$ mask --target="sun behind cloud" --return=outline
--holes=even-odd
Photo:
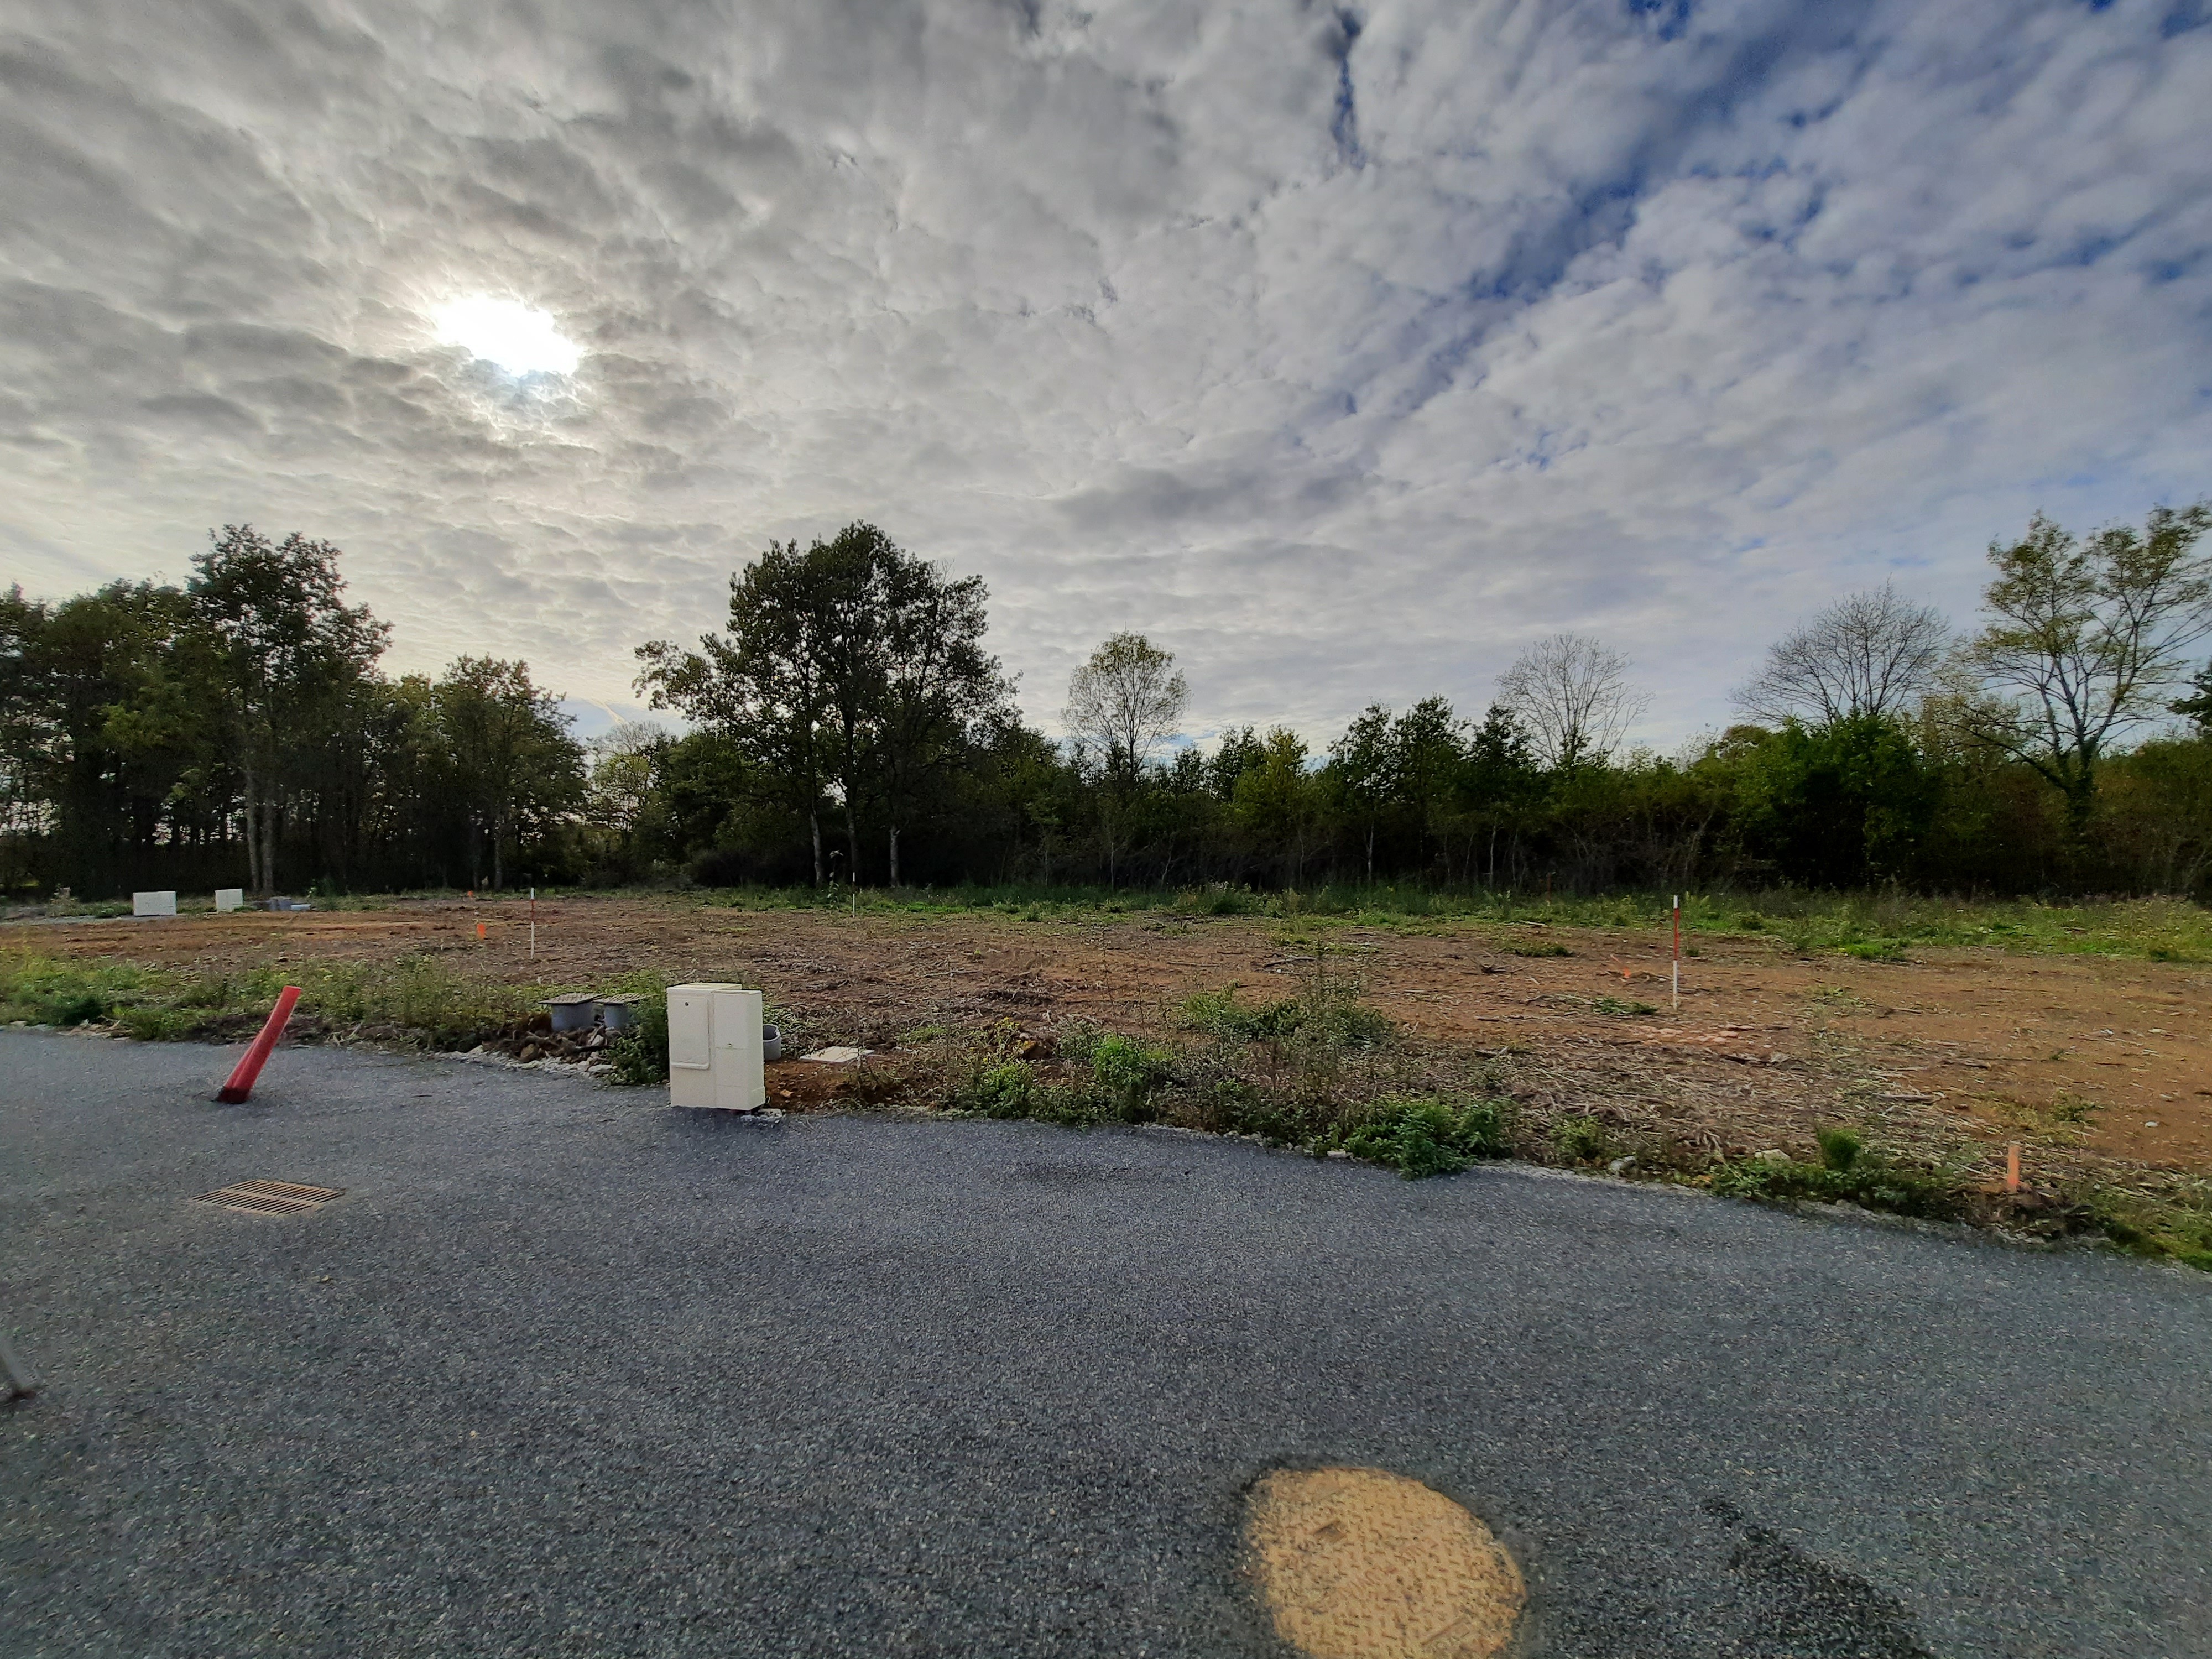
[[[582,355],[580,348],[561,333],[551,313],[514,300],[480,295],[454,300],[437,307],[433,314],[441,343],[459,345],[473,357],[487,361],[516,376],[546,374],[565,376],[574,374]]]

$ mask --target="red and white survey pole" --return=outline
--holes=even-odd
[[[1674,1012],[1679,1013],[1680,1000],[1680,921],[1681,909],[1680,895],[1674,896],[1673,915],[1672,1006]]]

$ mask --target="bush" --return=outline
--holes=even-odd
[[[1239,1003],[1235,984],[1220,990],[1197,994],[1187,1000],[1181,1012],[1186,1024],[1224,1039],[1282,1043],[1297,1039],[1338,1050],[1379,1047],[1395,1034],[1389,1018],[1329,988],[1259,1008]]]
[[[757,860],[748,854],[737,849],[716,848],[702,850],[690,859],[685,869],[688,878],[695,886],[712,888],[732,888],[743,886],[753,880],[757,872]]]
[[[1460,1171],[1479,1158],[1499,1156],[1510,1151],[1510,1103],[1491,1097],[1457,1103],[1442,1097],[1393,1098],[1376,1103],[1336,1138],[1341,1149],[1357,1158],[1395,1169],[1407,1180]]]
[[[605,1052],[617,1083],[633,1085],[666,1084],[670,1075],[669,1042],[665,995],[647,995],[634,1006],[634,1024],[615,1036]]]
[[[1147,1047],[1121,1035],[1109,1033],[1099,1037],[1091,1047],[1088,1059],[1096,1086],[1106,1103],[1126,1122],[1146,1121],[1152,1115],[1151,1098],[1154,1091],[1173,1074],[1173,1056],[1165,1051]]]
[[[1553,1127],[1552,1137],[1553,1146],[1559,1154],[1575,1163],[1591,1163],[1603,1159],[1609,1147],[1609,1139],[1603,1124],[1593,1115],[1577,1115],[1564,1119]]]
[[[1863,1149],[1863,1140],[1857,1133],[1845,1127],[1831,1125],[1816,1127],[1815,1133],[1824,1166],[1831,1171],[1845,1172],[1853,1168]]]
[[[1873,1154],[1855,1149],[1849,1166],[1842,1169],[1790,1160],[1746,1159],[1723,1164],[1711,1173],[1710,1187],[1714,1194],[1765,1201],[1810,1200],[1856,1203],[1863,1207],[1916,1217],[1946,1219],[1959,1214],[1963,1206],[1956,1190],[1932,1173],[1900,1165]]]

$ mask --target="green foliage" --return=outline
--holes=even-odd
[[[1593,1163],[1603,1159],[1610,1149],[1610,1138],[1602,1122],[1594,1116],[1578,1115],[1565,1117],[1553,1126],[1552,1135],[1553,1147],[1559,1156],[1573,1163]]]
[[[1907,1165],[1872,1152],[1855,1148],[1843,1164],[1752,1158],[1720,1164],[1711,1172],[1710,1189],[1717,1195],[1775,1202],[1799,1200],[1853,1203],[1866,1208],[1921,1218],[1951,1218],[1962,1212],[1965,1200],[1956,1183],[1939,1173]],[[1825,1139],[1822,1143],[1824,1160],[1833,1157]]]
[[[1462,1100],[1437,1097],[1387,1098],[1354,1115],[1330,1140],[1358,1158],[1394,1169],[1407,1180],[1455,1172],[1479,1158],[1500,1156],[1510,1151],[1510,1102],[1494,1098]]]
[[[1846,1127],[1836,1125],[1824,1125],[1816,1128],[1815,1136],[1824,1166],[1832,1171],[1848,1172],[1855,1166],[1864,1148],[1863,1139],[1858,1133]]]
[[[1548,958],[1572,957],[1573,953],[1569,948],[1557,943],[1547,941],[1531,945],[1509,946],[1510,955],[1524,958]]]
[[[1091,1044],[1087,1058],[1096,1088],[1122,1121],[1137,1122],[1150,1119],[1152,1095],[1174,1073],[1174,1056],[1165,1050],[1145,1045],[1120,1034],[1105,1033]]]
[[[1610,996],[1601,996],[1594,1000],[1592,1006],[1595,1012],[1616,1017],[1637,1017],[1655,1015],[1658,1011],[1655,1006],[1638,1001],[1620,1000]]]
[[[1394,1030],[1387,1017],[1339,991],[1325,988],[1318,994],[1283,1000],[1261,1008],[1240,1002],[1234,983],[1218,990],[1196,994],[1185,1001],[1181,1014],[1187,1026],[1224,1039],[1282,1043],[1300,1040],[1337,1049],[1368,1048],[1389,1040]]]

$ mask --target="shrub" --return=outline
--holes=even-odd
[[[1370,1109],[1339,1137],[1342,1149],[1357,1158],[1393,1168],[1407,1180],[1460,1171],[1478,1158],[1498,1156],[1510,1150],[1510,1103],[1492,1097],[1455,1103],[1444,1097],[1388,1098]]]
[[[1573,953],[1568,947],[1554,943],[1547,942],[1528,945],[1510,946],[1510,954],[1519,957],[1532,958],[1571,957]]]
[[[1226,1039],[1279,1043],[1297,1040],[1340,1050],[1377,1047],[1395,1034],[1389,1018],[1328,986],[1322,986],[1313,993],[1257,1008],[1239,1003],[1235,984],[1219,990],[1198,994],[1187,1000],[1181,1012],[1187,1025]]]
[[[1765,1201],[1802,1200],[1852,1202],[1867,1208],[1917,1217],[1944,1218],[1958,1214],[1962,1206],[1957,1192],[1935,1174],[1900,1165],[1871,1152],[1855,1151],[1847,1169],[1790,1160],[1747,1159],[1724,1164],[1711,1172],[1711,1190],[1717,1194]]]
[[[670,1076],[669,1037],[665,995],[647,995],[634,1006],[634,1024],[615,1036],[605,1051],[617,1083],[633,1085],[647,1085],[665,1083]]]
[[[1553,1127],[1552,1139],[1554,1148],[1562,1156],[1576,1163],[1597,1162],[1604,1157],[1609,1146],[1609,1139],[1603,1124],[1595,1116],[1579,1115],[1565,1118]]]
[[[1845,1127],[1831,1125],[1816,1127],[1815,1133],[1824,1166],[1831,1171],[1845,1172],[1852,1169],[1863,1149],[1863,1139],[1856,1131]]]
[[[1157,1088],[1169,1079],[1173,1071],[1173,1056],[1165,1051],[1150,1048],[1118,1034],[1102,1035],[1090,1048],[1088,1060],[1097,1091],[1124,1122],[1145,1121],[1152,1115],[1151,1097]]]

